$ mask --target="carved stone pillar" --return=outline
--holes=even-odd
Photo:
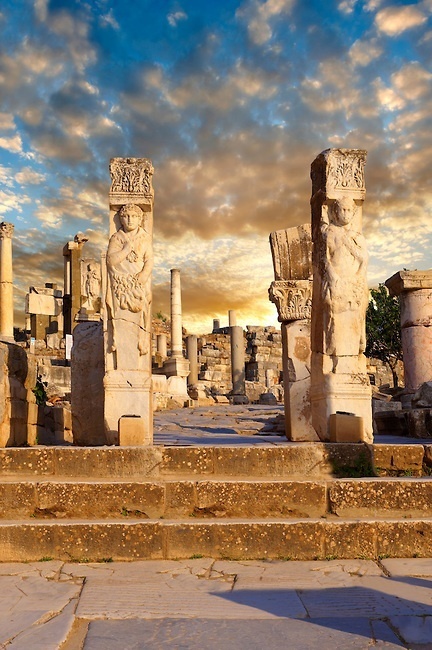
[[[345,149],[327,149],[316,158],[311,167],[312,191],[313,289],[311,335],[312,358],[311,369],[311,393],[312,423],[321,440],[329,440],[329,417],[338,412],[350,413],[363,419],[362,440],[372,442],[371,390],[366,370],[365,347],[365,315],[368,302],[367,273],[367,252],[362,230],[362,206],[365,195],[364,170],[366,151]]]
[[[12,239],[14,227],[11,223],[2,222],[0,225],[0,340],[8,342],[14,342],[13,329],[14,318],[13,297],[13,282],[12,259]]]
[[[153,435],[151,372],[152,351],[151,346],[151,303],[152,299],[151,278],[153,263],[153,248],[152,244],[154,195],[152,185],[153,166],[149,160],[141,158],[114,158],[109,162],[112,182],[109,198],[110,206],[110,237],[103,274],[104,319],[103,317],[105,370],[104,383],[104,416],[108,442],[118,442],[118,420],[124,416],[140,416],[144,426],[137,426],[137,430],[142,432],[141,444],[152,444]]]
[[[390,295],[399,297],[401,309],[401,335],[403,354],[405,389],[408,393],[413,393],[419,388],[421,384],[432,380],[432,270],[425,271],[400,271],[387,280],[385,284],[389,290]]]
[[[162,333],[163,334],[157,334],[156,341],[157,350],[157,354],[164,360],[167,356],[167,338],[166,334]]]
[[[295,441],[317,441],[318,437],[311,424],[310,396],[310,326],[312,291],[311,229],[309,223],[298,227],[274,232],[269,235],[274,268],[275,278],[269,289],[269,299],[276,305],[278,312],[278,319],[281,323],[284,388],[285,428],[287,439]]]

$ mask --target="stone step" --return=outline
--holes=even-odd
[[[257,519],[253,521],[235,520],[212,520],[198,519],[193,521],[147,520],[135,520],[124,522],[116,520],[84,522],[67,520],[52,522],[0,522],[0,562],[21,562],[53,559],[82,562],[91,561],[126,561],[142,559],[181,559],[201,556],[236,560],[269,558],[303,560],[347,558],[418,557],[432,557],[432,518],[408,520],[387,519],[360,521],[351,519],[269,520]]]
[[[343,443],[283,443],[275,445],[264,444],[253,446],[170,446],[132,447],[50,447],[6,448],[0,449],[0,476],[38,476],[73,477],[138,479],[195,478],[199,476],[215,477],[294,478],[326,478],[330,476],[366,476],[372,474],[372,464],[380,475],[404,475],[421,476],[425,464],[432,462],[432,446],[420,444],[384,445],[371,445]]]
[[[245,519],[281,517],[305,518],[334,516],[364,518],[389,516],[410,518],[432,516],[432,480],[428,478],[406,479],[396,478],[337,479],[308,481],[248,479],[224,480],[202,480],[128,481],[124,480],[62,481],[46,478],[42,480],[0,480],[0,519],[47,519],[78,518],[82,519],[138,517],[144,519],[207,517],[205,518],[232,518],[241,517]]]

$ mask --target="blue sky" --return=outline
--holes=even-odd
[[[3,0],[0,6],[0,219],[15,223],[14,256],[16,319],[24,312],[24,295],[29,285],[53,281],[62,284],[62,246],[80,230],[90,237],[84,255],[96,256],[107,246],[108,224],[109,158],[116,156],[148,157],[154,164],[155,211],[154,218],[154,311],[169,312],[169,268],[182,269],[184,325],[193,333],[209,331],[214,317],[226,322],[228,309],[237,309],[239,325],[275,323],[276,309],[268,302],[267,289],[273,278],[268,233],[310,221],[310,164],[319,152],[331,146],[368,149],[364,227],[370,253],[369,280],[372,287],[401,268],[432,268],[432,117],[432,0],[413,3],[378,0],[304,1],[298,0],[178,0],[94,1]]]

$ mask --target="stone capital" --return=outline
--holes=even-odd
[[[0,239],[10,238],[11,239],[13,235],[14,227],[14,225],[10,223],[5,222],[1,222],[3,223],[0,223]]]
[[[391,296],[398,296],[402,293],[408,291],[413,291],[423,289],[432,289],[432,270],[420,271],[410,271],[404,270],[398,272],[385,281],[385,285],[388,289]]]
[[[338,199],[346,195],[358,200],[364,200],[366,190],[365,189],[364,169],[367,151],[358,149],[327,149],[318,155],[312,164],[311,169],[312,191],[312,197],[319,193],[324,195],[327,199]]]
[[[111,178],[111,186],[109,196],[110,205],[112,209],[117,209],[121,206],[127,204],[132,203],[137,205],[147,212],[152,209],[154,194],[152,184],[152,176],[154,172],[153,166],[150,160],[143,158],[111,158],[109,167]]]
[[[269,289],[269,300],[276,305],[278,312],[278,320],[281,322],[287,322],[296,320],[311,319],[312,297],[312,280],[280,280],[272,282]]]

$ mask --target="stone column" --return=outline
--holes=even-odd
[[[340,413],[348,413],[361,418],[359,439],[372,443],[371,391],[366,369],[365,346],[365,315],[368,302],[367,271],[367,253],[365,240],[362,234],[362,207],[365,195],[364,170],[366,151],[345,149],[328,149],[317,157],[311,166],[312,192],[313,289],[311,332],[312,359],[311,364],[311,395],[312,423],[321,440],[328,440],[330,436],[330,416]]]
[[[218,319],[213,319],[213,332],[220,329],[220,320]]]
[[[183,395],[187,400],[187,384],[186,379],[189,375],[190,367],[189,361],[183,355],[182,322],[181,289],[180,269],[171,269],[171,299],[170,303],[171,309],[171,356],[164,362],[163,369],[168,378],[168,384],[170,392],[174,395]]]
[[[190,364],[190,373],[187,379],[188,386],[195,386],[198,382],[198,337],[195,335],[189,335],[186,339],[186,344],[187,358]]]
[[[153,166],[149,160],[141,158],[114,158],[110,160],[111,188],[109,196],[110,210],[110,236],[106,258],[102,265],[103,273],[102,295],[105,303],[103,328],[105,369],[104,382],[104,417],[108,443],[150,445],[153,440],[152,378],[151,319],[153,248],[152,244],[154,195],[152,185]],[[132,427],[136,434],[119,441],[119,420],[128,417],[133,417]],[[123,427],[124,431],[132,431],[127,427]]]
[[[179,357],[183,357],[182,334],[182,318],[181,295],[181,290],[180,269],[171,269],[171,303],[171,358]]]
[[[72,241],[68,242],[63,248],[64,264],[64,287],[63,306],[64,328],[64,334],[72,334],[77,322],[76,317],[80,311],[81,303],[81,261],[83,244],[89,240],[81,233],[77,233]]]
[[[401,335],[403,354],[405,385],[405,391],[412,394],[419,388],[421,384],[432,380],[432,270],[425,271],[400,271],[384,282],[391,296],[399,296],[401,311]]]
[[[8,342],[14,342],[13,329],[14,318],[13,295],[13,282],[12,259],[12,239],[14,227],[11,223],[2,222],[0,225],[0,340]]]
[[[161,333],[163,334],[157,334],[156,341],[156,350],[160,357],[165,358],[167,357],[167,339],[166,334]]]
[[[229,310],[228,313],[229,323],[229,327],[232,327],[237,326],[237,322],[236,311],[234,310]]]
[[[232,389],[231,395],[234,404],[248,403],[245,390],[245,342],[243,332],[243,327],[235,325],[230,327],[231,361]]]
[[[309,224],[270,233],[270,245],[272,254],[275,278],[269,289],[269,299],[276,305],[278,312],[278,319],[281,323],[284,388],[285,430],[287,439],[294,441],[315,441],[319,440],[311,422],[310,391],[310,361],[311,357],[310,338],[310,324],[312,297],[312,252],[311,229]]]

